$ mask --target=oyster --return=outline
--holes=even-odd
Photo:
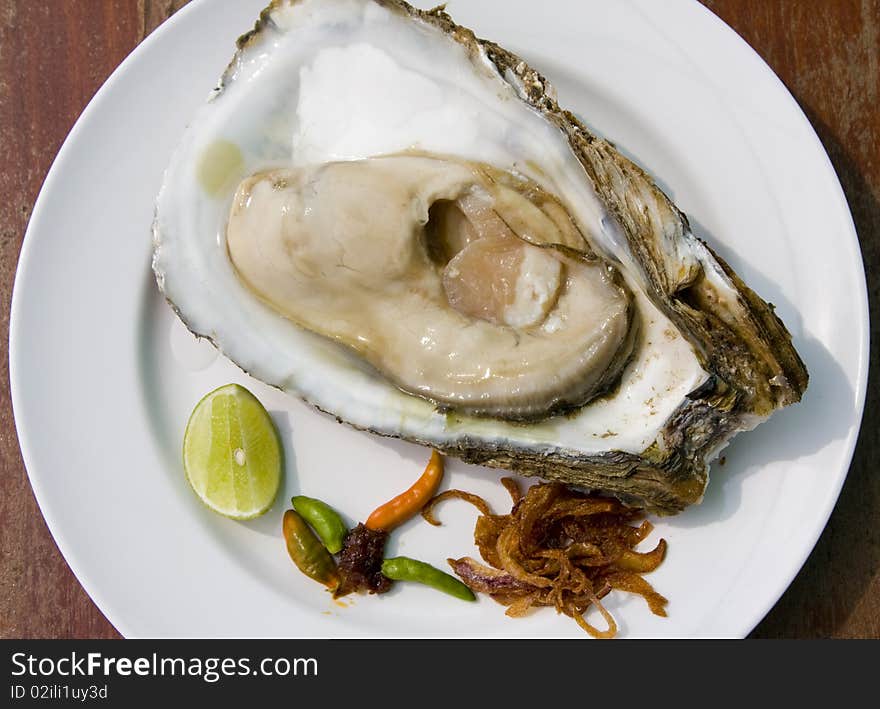
[[[295,323],[347,345],[401,389],[457,413],[517,420],[539,419],[584,405],[615,382],[633,350],[636,330],[626,289],[614,281],[614,271],[592,253],[562,207],[528,180],[507,178],[485,166],[474,166],[449,158],[400,155],[257,173],[243,181],[236,193],[227,226],[227,245],[234,268],[250,289]]]
[[[779,408],[800,400],[808,375],[775,312],[689,229],[688,222],[646,173],[559,106],[549,82],[519,57],[455,24],[441,8],[424,13],[399,0],[275,0],[245,36],[214,94],[192,121],[170,163],[156,205],[153,266],[159,286],[182,320],[254,377],[295,394],[357,428],[414,441],[473,462],[593,488],[661,513],[674,513],[703,498],[709,462],[736,432],[752,428]]]

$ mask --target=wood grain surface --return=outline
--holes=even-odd
[[[0,349],[0,638],[113,638],[119,635],[85,594],[55,546],[34,499],[20,455],[9,395],[8,350],[9,307],[17,260],[27,222],[45,174],[70,127],[107,76],[140,41],[183,4],[186,0],[78,0],[64,1],[0,0]],[[880,253],[880,0],[701,0],[754,47],[792,91],[824,143],[846,192],[859,234],[869,285],[872,326],[872,356],[865,419],[852,467],[832,518],[811,556],[784,596],[752,634],[760,638],[880,637],[880,483],[876,460],[880,459],[877,334],[880,317]]]

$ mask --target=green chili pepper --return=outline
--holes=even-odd
[[[348,530],[340,515],[332,508],[320,500],[304,496],[294,496],[292,500],[293,507],[315,531],[328,551],[332,554],[338,553],[342,548],[344,538]]]
[[[333,590],[340,584],[336,564],[333,558],[303,518],[295,510],[286,510],[283,516],[283,534],[289,555],[296,565],[304,574]]]
[[[397,557],[384,560],[381,569],[382,574],[388,578],[397,581],[411,581],[424,584],[463,600],[474,601],[476,597],[470,588],[456,578],[424,562],[405,557]]]

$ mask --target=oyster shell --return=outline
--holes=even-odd
[[[735,433],[752,428],[779,408],[800,400],[808,375],[781,320],[708,246],[693,236],[686,218],[642,170],[559,106],[547,80],[515,55],[455,24],[441,8],[424,13],[399,0],[275,0],[262,14],[253,30],[239,39],[238,50],[213,97],[193,120],[171,162],[156,207],[153,269],[166,298],[193,332],[211,339],[227,356],[255,377],[301,397],[355,427],[424,444],[468,461],[597,489],[660,513],[674,513],[703,498],[709,462]],[[612,282],[623,288],[637,327],[626,326],[606,377],[569,401],[541,390],[540,403],[472,405],[424,389],[357,344],[357,333],[347,340],[326,313],[312,321],[300,310],[287,310],[259,277],[249,279],[226,232],[237,187],[260,174],[296,176],[311,166],[372,159],[407,151],[468,161],[533,183],[563,206],[585,242],[572,248],[578,259],[600,259]],[[572,249],[565,237],[553,238],[553,248]],[[535,323],[548,316],[551,305],[543,305]],[[493,325],[503,330],[520,326],[507,321]]]

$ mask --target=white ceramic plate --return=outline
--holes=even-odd
[[[149,37],[115,72],[76,123],[45,182],[24,242],[14,294],[10,338],[11,384],[19,437],[33,488],[58,546],[84,587],[112,623],[126,636],[467,637],[581,637],[574,622],[547,609],[514,621],[489,599],[470,605],[417,586],[400,587],[381,597],[359,597],[342,607],[292,567],[279,536],[280,517],[291,495],[301,492],[328,500],[355,520],[409,484],[425,465],[426,450],[353,431],[245,375],[185,332],[157,291],[150,268],[150,221],[164,166],[189,117],[207,96],[233,52],[233,39],[251,26],[265,0],[196,0]],[[839,183],[811,126],[778,79],[740,38],[696,2],[534,2],[530,0],[453,0],[448,7],[458,21],[520,53],[555,82],[561,101],[655,174],[701,235],[765,298],[776,304],[813,376],[805,400],[729,446],[724,467],[715,466],[704,503],[656,526],[669,543],[668,560],[649,579],[670,600],[668,619],[653,617],[639,597],[609,599],[624,636],[745,636],[786,589],[813,547],[835,503],[851,459],[864,401],[868,356],[867,297],[856,235]],[[185,484],[180,461],[181,438],[191,408],[206,391],[229,381],[242,382],[258,395],[272,412],[287,445],[288,465],[283,493],[269,514],[251,523],[230,522],[204,509]],[[450,503],[441,510],[444,528],[413,521],[395,535],[391,550],[444,565],[446,556],[472,554],[473,509]],[[448,484],[484,494],[501,510],[507,507],[498,472],[452,462]]]

